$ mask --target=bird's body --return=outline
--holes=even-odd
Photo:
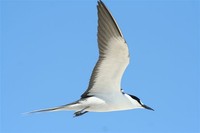
[[[111,94],[104,94],[97,96],[93,96],[85,98],[81,98],[81,99],[75,102],[65,105],[53,108],[46,109],[42,110],[34,111],[33,113],[37,112],[54,111],[75,110],[75,116],[78,116],[83,114],[87,112],[107,112],[114,111],[127,110],[139,108],[143,108],[140,103],[132,99],[130,95],[123,93],[115,93]]]
[[[98,40],[99,54],[99,58],[93,71],[91,77],[88,88],[81,96],[80,100],[69,104],[58,107],[34,111],[30,113],[50,111],[73,110],[75,111],[75,116],[79,116],[87,112],[108,112],[113,111],[126,110],[140,108],[144,108],[154,110],[143,104],[140,99],[135,96],[124,93],[121,87],[121,79],[125,70],[129,63],[130,58],[129,53],[128,47],[120,29],[115,20],[103,2],[99,0],[97,5],[98,13]]]

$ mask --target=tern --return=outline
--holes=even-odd
[[[93,70],[89,83],[87,90],[82,94],[80,99],[76,101],[62,106],[34,111],[29,113],[45,112],[52,111],[75,111],[74,115],[75,117],[80,116],[88,112],[107,112],[114,111],[127,110],[141,108],[150,110],[154,110],[146,105],[142,103],[140,99],[136,96],[125,93],[121,88],[121,80],[124,72],[129,63],[130,58],[127,44],[119,27],[116,21],[109,10],[101,0],[98,0],[97,8],[98,10],[98,35],[97,33],[98,38],[99,58]]]

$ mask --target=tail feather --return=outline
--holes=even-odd
[[[61,107],[48,108],[46,109],[36,110],[26,113],[27,114],[39,113],[44,112],[49,112],[60,111],[65,110],[63,109],[67,106],[59,106]]]
[[[26,114],[41,113],[42,112],[52,112],[56,111],[71,110],[76,110],[78,106],[77,105],[78,101],[68,104],[57,107],[50,108],[38,110],[35,110],[24,114]]]

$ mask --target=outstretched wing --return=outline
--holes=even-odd
[[[109,11],[105,5],[101,0],[99,0],[98,3],[97,7],[98,11],[98,40],[99,54],[99,58],[93,71],[91,77],[88,88],[82,95],[81,98],[93,95],[99,95],[111,93],[116,92],[120,92],[121,86],[121,79],[126,68],[129,63],[129,54],[128,47],[118,26],[114,18]]]

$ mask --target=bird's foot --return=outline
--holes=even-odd
[[[88,112],[89,111],[83,111],[89,107],[87,107],[83,109],[74,113],[74,117],[77,117],[82,115]]]

